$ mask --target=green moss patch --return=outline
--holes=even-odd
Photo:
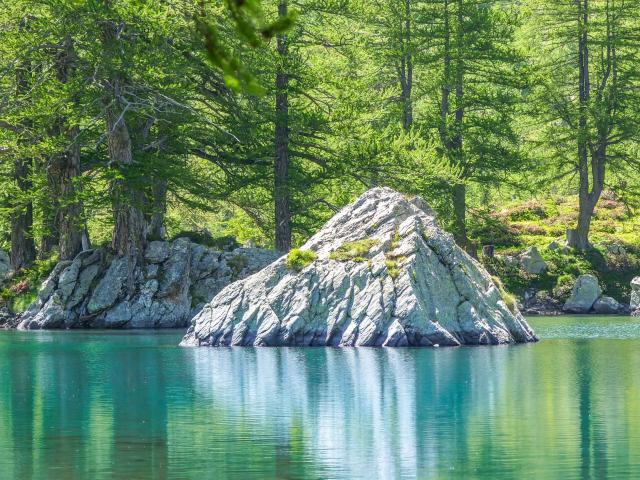
[[[316,260],[317,254],[310,250],[296,249],[292,249],[288,254],[286,263],[288,267],[298,272]]]
[[[492,280],[498,289],[503,300],[509,310],[513,313],[515,313],[517,308],[517,304],[516,297],[507,291],[504,286],[501,280],[497,276],[492,276]]]
[[[365,261],[367,256],[372,248],[380,242],[375,239],[364,239],[356,241],[347,242],[331,253],[329,257],[330,259],[344,262],[348,261],[361,262]]]

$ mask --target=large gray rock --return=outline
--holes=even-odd
[[[113,306],[122,295],[129,275],[129,269],[130,263],[128,257],[120,257],[114,259],[109,266],[104,275],[93,290],[87,306],[87,310],[89,314],[95,314],[103,311]]]
[[[485,270],[454,243],[453,238],[438,227],[433,213],[420,198],[409,199],[387,188],[377,188],[367,192],[354,203],[344,208],[301,248],[314,253],[316,259],[295,269],[287,265],[287,257],[281,258],[256,274],[225,287],[195,318],[181,346],[270,346],[289,345],[370,346],[420,346],[511,343],[533,341],[537,338],[517,309],[510,310],[496,285]]]
[[[594,275],[586,274],[578,277],[574,286],[570,297],[565,303],[563,310],[570,313],[586,313],[590,311],[602,293],[598,280]]]
[[[528,248],[520,254],[519,258],[520,264],[523,270],[528,273],[537,275],[547,270],[548,269],[548,265],[541,255],[537,247],[533,246]]]
[[[277,252],[259,249],[238,249],[232,252],[219,252],[182,238],[171,242],[151,242],[144,254],[145,262],[133,264],[125,257],[110,257],[105,250],[99,249],[82,252],[72,261],[60,262],[42,284],[36,302],[20,317],[18,328],[26,329],[81,328],[161,328],[186,327],[193,316],[224,287],[233,281],[253,273],[279,257]]]
[[[632,311],[640,310],[640,277],[635,277],[631,282],[631,296],[630,305]]]
[[[624,308],[618,301],[611,297],[607,296],[600,296],[593,305],[593,309],[595,313],[602,314],[615,314],[620,312]]]

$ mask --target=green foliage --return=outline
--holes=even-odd
[[[571,274],[563,274],[557,277],[556,286],[554,287],[552,292],[554,297],[560,300],[566,300],[570,295],[572,291],[574,285],[576,281],[576,277]]]
[[[316,253],[310,250],[305,250],[295,248],[297,249],[293,249],[288,253],[286,262],[288,267],[298,272],[299,272],[318,258]]]
[[[38,291],[42,282],[46,279],[58,262],[58,257],[55,253],[50,258],[42,260],[36,260],[31,268],[20,270],[0,292],[1,303],[6,304],[13,313],[21,313],[27,309],[36,299]]]
[[[347,242],[339,247],[329,255],[329,259],[345,262],[349,261],[360,262],[364,262],[371,249],[380,243],[377,239],[364,239],[360,240]]]
[[[237,91],[244,89],[252,94],[264,94],[265,90],[259,83],[256,78],[242,63],[234,54],[225,43],[218,26],[213,23],[216,19],[214,15],[209,15],[204,6],[197,21],[198,29],[203,36],[205,48],[212,64],[223,72],[225,82],[228,87]],[[276,34],[284,32],[292,26],[297,14],[294,10],[272,22],[266,22],[261,0],[224,0],[225,6],[240,39],[249,46],[255,48],[259,47],[263,41],[272,39]]]
[[[552,268],[534,279],[497,258],[489,265],[511,292],[520,294],[530,285],[553,294],[561,277],[596,271],[609,294],[627,296],[629,275],[638,270],[640,183],[637,173],[640,69],[637,64],[639,2],[590,1],[588,41],[592,57],[590,78],[594,91],[585,108],[578,105],[578,2],[530,0],[521,2],[428,0],[363,2],[295,1],[296,11],[284,12],[279,0],[203,2],[50,2],[15,0],[0,12],[0,209],[0,247],[9,249],[12,218],[33,208],[33,224],[27,233],[37,246],[59,229],[55,223],[64,205],[81,203],[78,227],[87,228],[92,245],[109,245],[113,238],[115,186],[141,195],[127,198],[127,205],[139,209],[147,220],[164,210],[167,239],[183,236],[220,250],[244,243],[269,247],[274,245],[274,165],[276,112],[275,97],[286,93],[287,167],[286,190],[294,245],[300,245],[343,206],[372,186],[388,186],[407,194],[421,194],[438,213],[440,224],[451,231],[465,227],[472,242],[495,245],[499,254],[514,253],[536,244]],[[598,138],[608,138],[605,190],[592,219],[591,242],[597,249],[587,254],[547,251],[545,247],[577,222],[577,142],[587,138],[590,151],[597,152]],[[127,124],[133,162],[124,166],[110,158],[107,105]],[[66,197],[59,192],[61,159],[77,146],[81,166]],[[331,256],[342,261],[365,261],[373,244],[344,245]],[[73,46],[73,67],[61,76],[60,55],[65,45]],[[614,47],[619,69],[601,84],[609,60],[607,45]],[[103,30],[111,21],[120,28],[115,47],[105,44]],[[454,209],[452,194],[455,185],[465,186],[463,208]],[[624,245],[626,254],[611,254],[605,247],[614,243]],[[278,73],[288,78],[286,89],[274,83]],[[120,94],[110,87],[122,81]],[[157,186],[166,186],[166,195],[157,193]],[[577,126],[586,113],[586,126]]]

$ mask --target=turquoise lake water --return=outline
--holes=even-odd
[[[301,478],[362,479],[426,478],[539,479],[640,478],[640,319],[613,317],[556,317],[530,320],[542,341],[532,345],[445,349],[184,349],[176,347],[182,333],[92,332],[0,332],[0,479],[288,479]]]

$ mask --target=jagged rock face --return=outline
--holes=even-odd
[[[0,285],[8,275],[10,271],[10,259],[8,254],[2,250],[0,250]]]
[[[377,188],[367,192],[353,204],[344,208],[301,248],[315,253],[315,260],[297,272],[287,265],[287,258],[283,257],[256,274],[227,286],[194,319],[193,324],[181,344],[185,346],[276,346],[285,345],[314,346],[419,346],[510,343],[533,341],[537,338],[519,312],[509,310],[499,290],[482,266],[456,246],[451,236],[437,226],[434,214],[420,198],[409,200],[388,188]]]
[[[16,327],[17,317],[11,313],[7,306],[2,306],[0,309],[0,328],[10,329]]]
[[[72,261],[60,262],[42,285],[36,301],[21,317],[18,328],[28,329],[83,328],[163,328],[186,327],[193,316],[225,286],[258,270],[278,258],[278,253],[266,250],[240,248],[230,252],[219,252],[182,238],[171,242],[154,241],[149,244],[145,252],[145,262],[133,269],[134,284],[132,290],[128,284],[130,267],[129,259],[122,257],[111,258],[103,249],[90,250],[81,253]]]
[[[631,290],[632,288],[631,296],[630,307],[632,311],[634,311],[636,316],[640,316],[640,277],[635,277],[631,283]]]
[[[571,296],[565,303],[563,310],[570,313],[588,313],[602,294],[602,291],[599,285],[598,280],[594,275],[588,274],[579,276],[573,288]]]

